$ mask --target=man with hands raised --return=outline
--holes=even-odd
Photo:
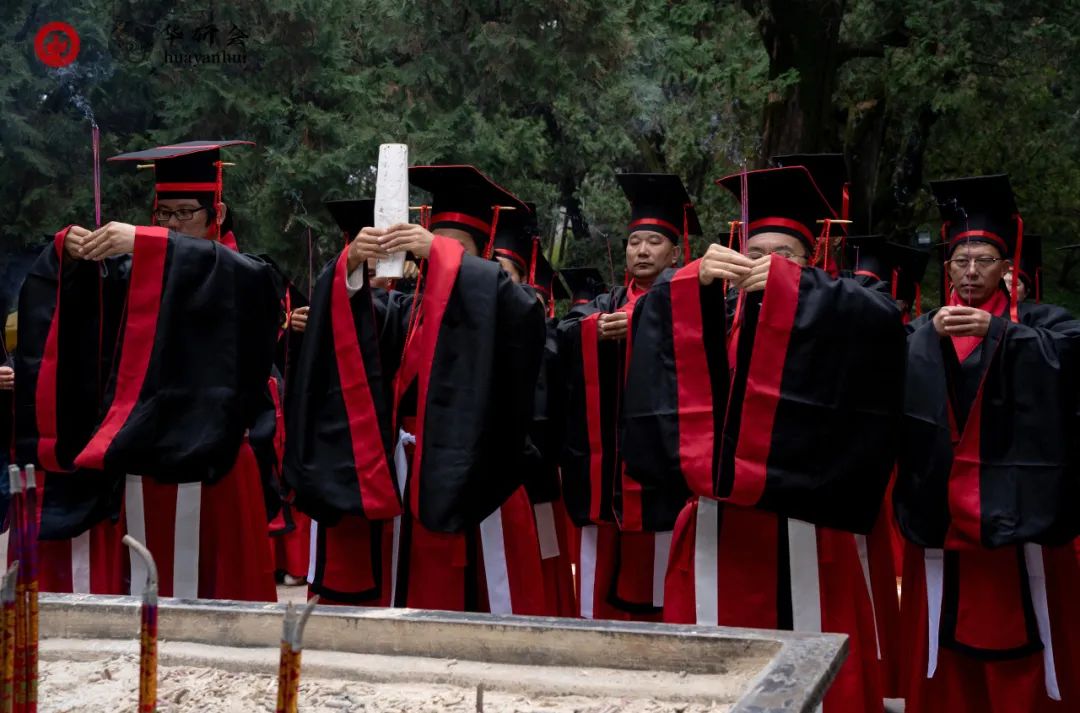
[[[620,440],[628,477],[638,482],[646,513],[675,523],[664,585],[664,620],[675,623],[839,632],[849,635],[852,649],[825,701],[825,712],[882,710],[873,613],[852,533],[867,533],[875,522],[895,456],[894,436],[903,394],[903,328],[889,295],[869,291],[853,280],[833,277],[812,264],[825,223],[836,216],[805,168],[798,166],[737,174],[717,181],[744,204],[749,223],[739,226],[743,252],[713,243],[702,258],[658,281],[637,301],[632,324],[633,353],[623,397]]]
[[[1061,307],[1011,299],[1021,276],[1012,263],[1024,250],[1023,223],[1007,176],[996,175],[932,182],[931,187],[944,221],[946,285],[945,305],[908,324],[906,402],[894,500],[897,524],[909,543],[905,556],[901,631],[906,635],[902,650],[914,654],[905,675],[907,710],[916,713],[995,711],[1063,712],[1080,708],[1080,620],[1074,598],[1080,587],[1080,566],[1071,543],[1080,532],[1080,504],[1076,448],[1078,371],[1080,367],[1080,323]]]
[[[16,424],[19,462],[34,462],[47,473],[42,519],[42,538],[50,541],[43,574],[44,587],[61,591],[126,593],[127,554],[119,539],[126,532],[147,545],[158,561],[162,596],[273,600],[276,596],[266,537],[267,506],[273,504],[252,449],[256,441],[256,423],[273,410],[266,389],[277,331],[282,321],[277,283],[267,263],[239,252],[226,222],[220,149],[246,141],[195,141],[118,156],[111,160],[148,162],[155,170],[154,226],[135,226],[114,221],[94,231],[75,225],[60,231],[29,272],[21,297]],[[137,594],[146,579],[137,561],[131,560],[130,593]],[[261,441],[270,446],[272,428]]]
[[[567,432],[560,464],[567,509],[579,539],[576,555],[581,616],[589,618],[658,620],[663,604],[663,577],[674,519],[654,518],[636,482],[625,478],[617,435],[620,403],[631,346],[630,315],[637,300],[655,284],[662,274],[677,264],[681,245],[684,260],[688,259],[688,235],[702,233],[697,215],[680,178],[669,174],[616,174],[631,209],[625,253],[626,283],[584,304],[575,305],[559,325],[560,348],[567,374]]]
[[[518,466],[533,413],[533,397],[545,339],[544,308],[529,289],[516,285],[491,257],[500,214],[528,210],[524,203],[471,166],[413,166],[409,182],[433,195],[430,225],[401,224],[385,229],[363,227],[319,279],[315,288],[303,349],[287,397],[286,479],[295,491],[298,506],[316,520],[310,590],[333,602],[521,614],[547,614],[536,529]],[[407,251],[423,261],[415,292],[408,294],[371,286],[368,261]]]

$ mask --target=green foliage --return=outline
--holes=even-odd
[[[1080,223],[1080,51],[1080,16],[1075,2],[962,0],[805,0],[830,11],[843,7],[838,41],[815,47],[831,61],[786,65],[765,37],[805,36],[807,27],[791,28],[777,1],[662,0],[241,0],[170,5],[143,0],[49,0],[0,6],[0,239],[5,250],[36,243],[63,224],[93,222],[90,122],[80,105],[90,107],[102,133],[102,156],[192,138],[246,138],[258,147],[230,150],[225,189],[243,249],[269,253],[304,283],[309,229],[317,245],[316,266],[338,249],[340,239],[321,201],[371,195],[378,143],[408,142],[413,162],[472,162],[528,200],[537,202],[547,246],[563,264],[594,264],[621,279],[622,241],[628,211],[613,178],[616,171],[669,171],[683,176],[708,233],[695,247],[723,235],[737,208],[712,181],[741,167],[762,165],[768,131],[766,108],[785,102],[797,118],[799,95],[814,71],[834,71],[821,134],[797,138],[800,145],[846,151],[856,171],[867,228],[902,237],[937,224],[925,187],[928,178],[1006,171],[1012,176],[1029,230],[1046,236],[1048,299],[1080,307],[1071,285],[1060,283],[1056,247],[1070,241]],[[122,163],[103,166],[104,218],[144,222],[151,197],[150,176]],[[50,20],[68,21],[79,31],[83,46],[75,64],[49,70],[33,56],[36,29]],[[178,63],[165,57],[222,51],[245,56],[242,62]]]

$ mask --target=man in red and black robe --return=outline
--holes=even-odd
[[[622,439],[628,474],[653,489],[694,494],[677,515],[665,584],[664,620],[671,622],[846,633],[852,650],[825,700],[825,711],[881,711],[882,703],[873,613],[854,537],[872,529],[894,459],[903,380],[903,330],[890,297],[812,266],[821,221],[834,215],[804,168],[788,167],[727,177],[719,182],[746,203],[743,253],[714,243],[704,257],[659,282],[639,300],[634,315],[634,354],[624,397]]]
[[[1080,532],[1080,491],[1076,448],[1080,323],[1058,306],[1011,301],[1003,279],[1023,242],[1022,222],[1006,175],[932,182],[932,189],[943,217],[948,285],[946,304],[909,324],[907,387],[901,456],[894,500],[898,525],[911,544],[905,556],[902,616],[910,667],[905,672],[909,713],[957,712],[1037,713],[1080,710],[1080,569],[1070,541]],[[1012,273],[1012,295],[1020,275]]]
[[[873,529],[866,535],[856,533],[855,538],[864,575],[872,596],[877,638],[877,651],[881,666],[883,687],[888,698],[903,697],[900,672],[903,655],[900,650],[899,581],[903,558],[904,544],[891,507],[882,507]],[[918,286],[927,262],[928,252],[886,240],[882,235],[845,236],[845,273],[869,288],[888,294],[900,309],[902,321],[909,322],[911,307],[918,302]],[[890,503],[895,479],[895,466],[884,497]]]
[[[529,285],[547,309],[546,336],[540,370],[536,386],[533,419],[523,460],[524,482],[533,509],[540,548],[548,611],[559,616],[576,616],[577,608],[572,565],[572,535],[562,496],[558,463],[565,425],[564,378],[561,356],[558,349],[558,321],[555,317],[555,300],[569,297],[541,249],[534,205],[530,203],[530,211],[509,213],[501,218],[496,232],[494,255],[500,265],[516,284]]]
[[[664,271],[676,265],[681,243],[685,262],[689,257],[688,236],[702,233],[698,217],[679,177],[667,174],[617,174],[617,178],[632,208],[626,247],[626,287],[616,287],[586,303],[574,306],[558,326],[567,378],[567,431],[560,465],[567,508],[577,534],[576,568],[579,611],[583,618],[658,620],[663,606],[663,579],[675,516],[687,493],[642,493],[642,486],[624,474],[617,429],[621,398],[630,351],[629,317],[636,301]],[[666,507],[654,507],[659,497],[667,497]]]
[[[46,473],[41,520],[42,538],[55,540],[43,554],[43,587],[65,591],[140,593],[147,577],[140,561],[129,559],[120,539],[125,532],[144,543],[156,557],[161,595],[274,601],[276,597],[266,531],[267,511],[260,471],[247,434],[269,407],[266,389],[280,317],[278,285],[268,264],[238,252],[221,197],[221,147],[241,142],[189,142],[115,158],[155,163],[155,227],[111,223],[93,232],[76,225],[61,230],[32,267],[21,292],[16,425],[19,462],[34,463]]]
[[[410,182],[434,194],[430,228],[404,223],[386,229],[364,228],[317,282],[297,375],[290,387],[286,409],[288,424],[285,471],[299,507],[317,520],[311,590],[341,603],[523,614],[547,613],[532,507],[522,485],[520,461],[532,415],[534,391],[545,337],[543,309],[532,292],[515,284],[490,257],[499,214],[528,207],[471,166],[411,167]],[[411,294],[371,288],[366,262],[398,252],[410,252],[424,260],[417,291]]]

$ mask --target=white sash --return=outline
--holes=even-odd
[[[928,609],[928,646],[927,679],[933,678],[937,668],[943,591],[943,549],[925,549],[924,554],[924,563]]]
[[[545,502],[533,505],[534,515],[542,560],[558,557],[560,553],[556,525],[552,503]]]
[[[395,448],[394,459],[396,479],[399,493],[403,501],[403,507],[409,507],[405,499],[405,489],[408,476],[409,466],[408,458],[405,450],[407,445],[415,445],[416,440],[414,435],[400,428],[398,441]],[[396,606],[396,590],[398,578],[398,569],[402,516],[398,515],[393,521],[392,551],[391,560],[391,582],[390,607]]]
[[[798,632],[821,633],[821,608],[817,538],[816,526],[802,521],[789,519],[787,525],[793,621],[793,630]]]
[[[202,483],[183,483],[177,485],[174,526],[172,596],[176,598],[189,599],[198,599],[198,581]],[[146,520],[142,477],[128,474],[125,483],[125,502],[127,530],[129,534],[143,544],[147,545]],[[132,595],[141,596],[145,588],[147,572],[145,565],[139,557],[131,557],[130,562]],[[164,588],[165,582],[158,584]]]
[[[594,606],[598,529],[596,525],[588,525],[581,528],[580,535],[580,570],[578,574],[580,582],[580,614],[583,619],[594,619]]]
[[[1042,546],[1028,543],[1023,546],[1033,607],[1043,648],[1045,689],[1049,698],[1060,702],[1061,696],[1056,671],[1051,632]]]
[[[788,518],[787,525],[793,623],[793,630],[797,632],[818,633],[822,630],[821,613],[820,576],[816,525]],[[819,713],[823,710],[821,703],[814,710]]]
[[[711,498],[698,497],[694,544],[694,574],[696,623],[700,625],[716,626],[718,622],[718,531],[719,503]]]
[[[145,513],[144,508],[142,481],[141,477],[128,474],[125,481],[125,505],[127,533],[142,544],[146,545]],[[130,593],[134,596],[141,596],[145,589],[148,570],[140,557],[130,557]]]
[[[664,590],[666,570],[669,556],[672,538],[672,531],[654,532],[654,544],[652,602],[654,607],[662,608],[664,604]]]
[[[501,513],[501,509],[497,509],[481,522],[479,528],[490,614],[513,614]]]
[[[310,526],[309,549],[309,566],[307,574],[307,581],[310,585],[315,582],[315,576],[317,561],[317,554],[318,522],[312,519]]]
[[[91,594],[90,559],[90,529],[71,539],[71,561],[72,593]]]
[[[202,483],[178,483],[177,488],[175,530],[174,535],[173,596],[182,599],[197,599],[199,579],[199,553]]]
[[[872,584],[870,570],[867,539],[865,535],[855,534],[854,536],[864,580],[871,605],[871,611],[873,616],[876,651],[878,660],[882,658],[881,654],[880,639],[876,617],[876,604]]]

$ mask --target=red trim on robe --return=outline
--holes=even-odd
[[[701,625],[697,620],[695,553],[698,547],[716,546],[717,625],[775,629],[779,622],[779,596],[788,596],[778,591],[780,567],[787,565],[780,556],[780,519],[773,513],[727,505],[720,505],[719,533],[714,543],[697,541],[698,498],[694,498],[683,508],[676,523],[665,581],[664,622]],[[873,617],[852,534],[817,527],[819,586],[822,631],[848,635],[851,648],[824,700],[824,713],[880,711],[882,696],[875,650]]]
[[[545,580],[539,552],[539,542],[535,524],[533,509],[523,485],[509,497],[499,508],[502,525],[504,555],[506,564],[512,611],[514,615],[554,616],[558,612],[548,605],[545,590]],[[486,589],[486,577],[480,577],[479,588]]]
[[[1021,554],[1015,546],[992,550],[972,549],[959,553],[956,559],[958,598],[954,636],[956,643],[986,651],[1009,651],[1028,647],[1031,643],[1024,613],[1026,607],[1022,593],[1028,588],[1027,573],[1020,568]]]
[[[670,282],[673,352],[677,384],[680,469],[691,491],[700,495],[713,496],[714,421],[711,378],[703,340],[703,329],[698,272],[700,259],[678,271]]]
[[[644,527],[643,519],[642,486],[627,474],[626,466],[620,456],[621,518],[618,524],[623,531],[640,532]],[[627,333],[625,339],[625,353],[622,388],[625,388],[625,378],[628,373],[633,350],[632,317],[635,302],[639,294],[632,294],[632,299],[617,310],[628,314]],[[622,449],[616,449],[620,454]]]
[[[345,595],[372,594],[370,605],[389,606],[391,551],[393,526],[392,521],[371,521],[358,516],[346,515],[333,526],[318,525],[323,539],[321,579],[314,583],[316,590],[323,588]],[[383,555],[379,577],[381,581],[376,595],[376,582],[375,563],[372,558],[372,539],[374,529],[381,529]],[[316,568],[317,576],[321,568]]]
[[[952,402],[948,400],[947,407],[954,448],[953,461],[948,482],[948,499],[950,522],[944,546],[948,549],[963,549],[981,545],[981,416],[984,385],[990,371],[989,367],[981,377],[977,393],[967,418],[963,432],[959,432]],[[951,342],[961,363],[967,359],[978,345],[984,342],[984,337],[952,337]],[[988,301],[978,307],[1000,316],[1008,307],[1008,300],[1003,292],[997,291]],[[949,301],[949,305],[963,305],[957,293],[952,292]],[[996,351],[1001,346],[1002,335],[996,344],[983,346]]]
[[[1010,660],[981,660],[943,646],[937,652],[937,667],[933,678],[927,678],[928,638],[928,615],[924,550],[908,542],[904,562],[901,634],[905,657],[901,662],[901,673],[908,709],[922,713],[1071,713],[1080,707],[1080,611],[1076,606],[1076,592],[1080,590],[1080,565],[1072,545],[1042,548],[1047,591],[1047,601],[1056,672],[1062,701],[1051,701],[1046,692],[1043,656],[1041,652]],[[998,577],[990,593],[994,593],[1004,586],[1014,586],[1014,582]]]
[[[348,272],[348,250],[344,249],[336,262],[331,297],[331,321],[335,350],[335,357],[349,429],[358,486],[365,515],[370,519],[388,519],[401,513],[401,504],[386,457],[357,334],[346,283]]]
[[[952,403],[948,403],[949,420],[953,432],[954,456],[948,480],[948,505],[950,520],[944,544],[947,549],[966,549],[981,542],[981,418],[983,391],[986,375],[984,374],[962,435],[958,434]]]
[[[164,283],[165,266],[169,243],[167,229],[162,227],[137,227],[132,260],[127,315],[124,326],[122,347],[113,400],[105,417],[88,444],[74,461],[78,467],[100,470],[105,469],[105,456],[115,437],[126,423],[139,397],[152,356]]]
[[[59,264],[56,299],[39,369],[35,395],[35,416],[38,435],[37,452],[39,463],[45,471],[59,472],[67,469],[60,466],[56,452],[56,447],[58,436],[57,411],[58,355],[59,318],[61,305],[62,282],[62,273],[64,258],[64,245],[67,234],[73,226],[68,226],[54,235],[54,246]]]
[[[1004,315],[1009,306],[1009,301],[1005,293],[1000,290],[996,291],[988,300],[979,305],[967,305],[954,289],[949,295],[948,306],[970,306],[990,312],[993,316],[1000,316]],[[984,337],[978,336],[952,336],[950,338],[959,361],[963,363],[983,341]]]
[[[455,240],[436,235],[430,247],[425,293],[420,308],[416,330],[417,382],[417,423],[415,455],[411,464],[410,504],[414,515],[419,518],[420,477],[422,472],[423,444],[428,389],[439,335],[449,299],[455,285],[464,254],[464,247]],[[395,394],[395,402],[400,401],[401,394]],[[409,384],[400,384],[404,388]]]
[[[599,371],[598,342],[598,324],[599,312],[581,319],[581,352],[584,383],[586,417],[589,445],[590,521],[598,523],[606,521],[601,510],[602,488],[602,470],[603,452],[601,423],[600,388],[598,377]]]
[[[731,492],[727,499],[739,505],[752,506],[761,498],[766,484],[767,467],[773,434],[773,430],[790,336],[798,305],[801,268],[792,261],[773,254],[770,270],[758,319],[742,408],[741,425],[735,456],[735,470]]]

